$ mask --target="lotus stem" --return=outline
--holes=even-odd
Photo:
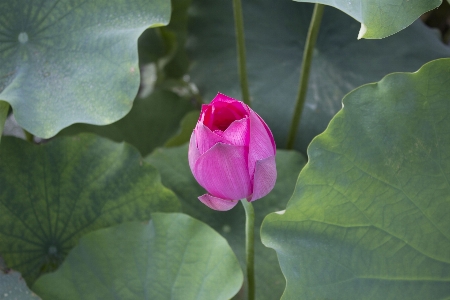
[[[3,132],[4,127],[4,123],[5,124],[9,109],[10,106],[9,103],[8,103],[4,101],[0,101],[0,140]]]
[[[250,95],[248,83],[248,79],[246,67],[245,40],[244,33],[243,16],[242,9],[241,0],[233,0],[233,5],[235,25],[236,37],[237,50],[238,54],[237,60],[238,64],[238,69],[243,100],[244,103],[250,106]]]
[[[26,140],[29,142],[34,142],[34,138],[33,134],[32,134],[26,130],[24,128],[23,131],[25,135]]]
[[[313,13],[309,28],[305,46],[303,56],[301,69],[300,76],[300,80],[295,109],[290,128],[287,145],[287,149],[293,149],[296,136],[306,97],[308,85],[310,71],[310,67],[312,62],[313,52],[316,42],[319,31],[324,9],[324,4],[315,4]]]
[[[255,218],[254,214],[254,210],[252,204],[245,199],[241,200],[244,207],[246,216],[245,230],[246,234],[246,264],[248,287],[248,300],[255,300],[255,287],[254,264],[254,218]]]

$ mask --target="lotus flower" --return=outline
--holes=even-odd
[[[246,104],[219,93],[208,106],[203,104],[199,119],[191,136],[188,155],[190,168],[196,180],[208,193],[198,197],[200,201],[212,209],[222,211],[230,210],[242,199],[246,199],[251,202],[261,198],[269,193],[274,187],[277,175],[275,159],[276,147],[272,133],[263,119]]]

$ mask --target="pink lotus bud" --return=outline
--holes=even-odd
[[[208,194],[200,196],[199,200],[212,209],[223,211],[229,210],[235,206],[239,200],[245,198],[250,202],[261,198],[269,193],[274,187],[277,175],[275,159],[276,149],[274,138],[270,130],[261,117],[245,104],[225,95],[219,93],[209,105],[203,105],[198,122],[191,136],[188,155],[190,168],[195,178],[201,186],[207,190]]]

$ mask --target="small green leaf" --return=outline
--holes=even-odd
[[[3,101],[0,101],[0,141],[4,127],[4,123],[5,124],[9,109],[9,107],[10,107],[8,103]]]
[[[160,26],[169,23],[170,9],[170,0],[156,0],[152,1],[140,0],[96,0],[86,1],[78,0],[18,1],[0,0],[0,34],[1,38],[0,55],[2,63],[0,67],[0,99],[9,102],[13,108],[17,122],[28,131],[37,136],[46,138],[54,136],[58,131],[76,122],[94,124],[109,124],[121,118],[130,110],[139,86],[139,75],[137,45],[138,37],[146,28]]]
[[[40,300],[40,298],[33,293],[27,286],[25,281],[18,272],[12,270],[8,270],[4,272],[0,269],[0,299],[5,300],[9,299],[20,300]]]
[[[276,250],[287,284],[283,299],[378,299],[382,300],[391,299],[450,299],[450,138],[449,131],[450,59],[441,59],[426,64],[416,73],[395,73],[387,76],[377,83],[365,85],[349,93],[343,100],[343,108],[333,119],[325,132],[314,139],[308,149],[309,162],[300,174],[294,194],[288,204],[284,214],[271,214],[265,218],[262,228],[262,240],[264,244]]]
[[[358,39],[362,38],[375,39],[381,39],[396,33],[402,30],[411,24],[424,13],[438,7],[442,2],[442,0],[411,0],[403,1],[381,0],[293,0],[299,2],[306,2],[319,3],[332,6],[344,12],[362,24],[359,32]]]
[[[295,149],[305,152],[312,139],[325,130],[330,120],[340,109],[343,96],[360,85],[378,81],[388,73],[414,71],[427,62],[442,57],[450,57],[450,47],[446,46],[432,30],[419,21],[393,36],[380,40],[355,40],[360,24],[345,14],[331,7],[326,7],[314,53],[306,100],[296,140]],[[279,149],[285,147],[298,89],[301,63],[304,46],[311,17],[313,5],[306,3],[297,3],[292,1],[261,0],[257,1],[243,1],[244,21],[246,35],[247,65],[253,109],[265,120],[273,132]],[[233,18],[232,1],[193,0],[190,18],[188,51],[192,59],[191,79],[197,86],[205,101],[211,101],[218,91],[242,100],[237,68],[236,45]],[[422,0],[409,0],[409,2],[418,2]]]
[[[176,133],[180,125],[180,119],[188,112],[193,109],[192,104],[187,100],[171,92],[162,90],[156,90],[144,99],[137,98],[130,113],[122,119],[112,124],[105,126],[99,126],[83,124],[76,124],[69,127],[62,131],[59,135],[73,135],[82,132],[92,132],[119,142],[124,140],[139,149],[142,155],[147,155],[156,147],[161,146],[172,136]]]
[[[0,251],[9,267],[20,271],[28,283],[32,283],[40,274],[56,269],[81,236],[93,230],[132,220],[149,220],[151,212],[161,211],[165,212],[178,211],[180,207],[175,195],[161,184],[159,174],[154,168],[143,162],[137,150],[126,144],[118,144],[90,134],[57,138],[46,144],[34,145],[16,138],[4,137],[0,154]]]
[[[236,257],[224,238],[205,224],[184,214],[168,214],[154,213],[149,223],[127,223],[93,232],[81,238],[79,245],[72,250],[58,271],[42,276],[32,288],[45,299],[78,300],[101,299],[133,299],[164,300],[168,299],[191,300],[227,300],[237,293],[243,283],[243,274]]]
[[[166,142],[164,146],[166,147],[170,147],[179,146],[188,142],[189,142],[192,133],[194,128],[195,128],[197,122],[200,114],[200,111],[192,111],[185,115],[181,122],[179,132],[171,138]]]
[[[210,225],[227,239],[237,256],[243,268],[245,268],[245,213],[241,203],[228,212],[218,212],[207,207],[199,201],[197,197],[202,195],[206,192],[195,180],[189,168],[187,155],[189,147],[184,146],[165,149],[158,149],[145,159],[156,167],[161,174],[163,184],[173,190],[182,201],[182,211]],[[255,254],[256,276],[256,292],[257,299],[279,299],[285,285],[285,281],[281,271],[274,251],[265,247],[260,241],[258,229],[264,217],[269,213],[283,209],[292,193],[299,172],[306,162],[303,156],[297,152],[291,151],[278,150],[276,157],[278,176],[274,189],[265,197],[254,202],[255,218]],[[246,299],[245,293],[241,291],[234,299]]]

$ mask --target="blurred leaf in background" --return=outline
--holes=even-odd
[[[157,89],[145,98],[137,98],[130,113],[122,119],[112,124],[105,126],[99,126],[84,124],[75,124],[62,131],[59,135],[72,135],[84,132],[91,132],[108,138],[118,142],[124,141],[133,145],[144,155],[149,154],[154,148],[162,146],[167,140],[177,134],[180,127],[180,121],[186,114],[195,108],[188,98],[179,96],[173,92]]]
[[[429,27],[438,29],[441,33],[444,44],[450,45],[450,6],[449,2],[443,1],[441,5],[438,8],[428,12],[421,16],[421,20]]]
[[[11,270],[4,272],[0,270],[0,299],[28,300],[40,300],[40,298],[31,291],[27,286],[25,280],[24,281],[20,274],[21,273]]]

